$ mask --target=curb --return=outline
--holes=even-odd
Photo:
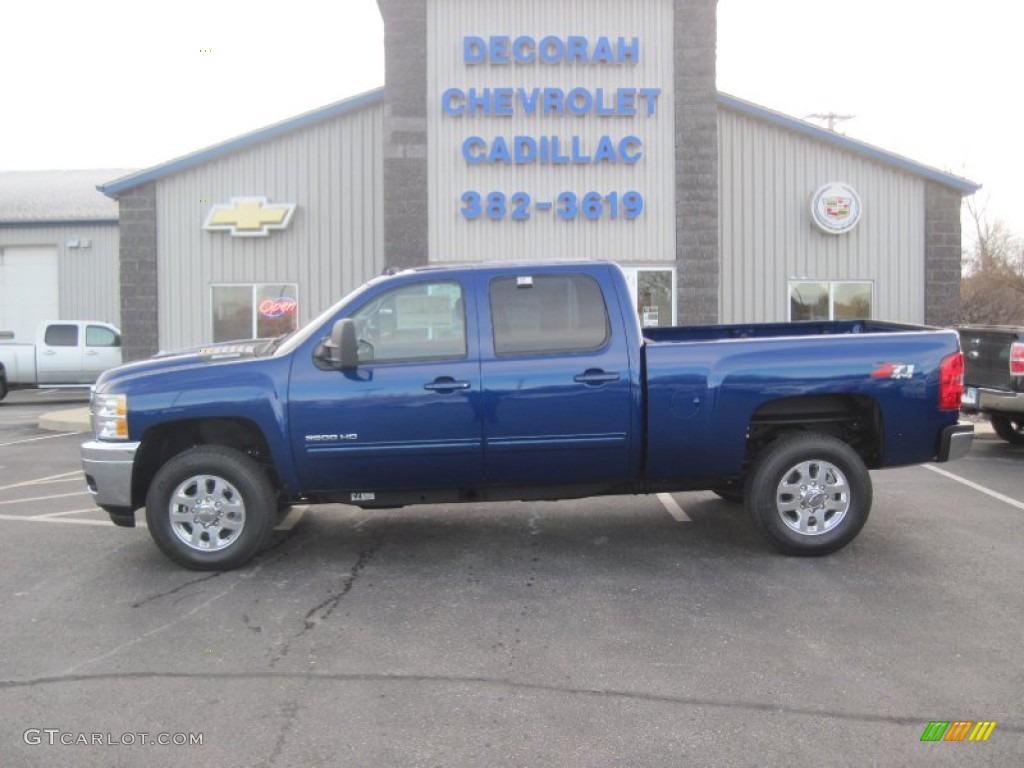
[[[41,415],[37,423],[38,428],[49,431],[64,432],[88,432],[91,428],[88,406],[51,412]]]

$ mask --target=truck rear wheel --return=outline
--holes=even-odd
[[[847,444],[827,434],[802,433],[784,436],[771,445],[757,462],[747,481],[746,507],[754,522],[776,547],[786,554],[818,556],[834,552],[853,540],[867,521],[872,502],[872,485],[869,472],[860,456]]]
[[[243,565],[261,549],[272,531],[276,514],[276,493],[266,475],[251,458],[233,449],[219,446],[201,446],[187,450],[168,461],[156,474],[146,497],[146,519],[151,536],[162,552],[175,562],[194,570],[229,570]]]
[[[1014,417],[1003,414],[989,414],[990,421],[995,431],[1000,438],[1013,445],[1024,445],[1024,418]]]

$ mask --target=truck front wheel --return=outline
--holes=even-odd
[[[147,525],[154,541],[167,557],[188,568],[198,570],[229,570],[243,565],[261,549],[272,531],[276,513],[276,493],[266,476],[255,462],[243,453],[222,446],[199,446],[172,457],[157,473],[147,493],[146,504]]]
[[[1024,419],[1003,414],[990,414],[990,421],[994,430],[1001,439],[1013,445],[1024,445]]]
[[[771,445],[757,462],[747,481],[746,507],[754,522],[776,547],[786,554],[816,556],[834,552],[853,540],[867,521],[872,502],[872,486],[869,472],[862,459],[849,445],[829,435],[805,433],[784,436]]]

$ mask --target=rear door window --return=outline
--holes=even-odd
[[[117,334],[110,329],[102,326],[95,326],[89,325],[86,330],[86,346],[91,347],[116,347],[120,346],[120,340]]]
[[[548,354],[597,350],[606,345],[610,337],[609,317],[600,286],[590,275],[569,274],[563,275],[512,276],[491,280],[489,292],[495,354],[501,356]]]

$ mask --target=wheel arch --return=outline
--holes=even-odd
[[[850,445],[860,456],[868,468],[876,468],[880,465],[883,452],[884,429],[882,410],[874,398],[866,395],[847,393],[829,393],[777,398],[761,404],[752,415],[747,435],[745,465],[749,468],[763,450],[784,435],[801,432],[814,432],[833,436]]]
[[[232,448],[250,457],[263,468],[275,490],[280,491],[282,487],[281,477],[276,469],[268,439],[255,421],[239,417],[195,419],[167,422],[152,426],[144,434],[135,457],[132,479],[132,503],[135,508],[143,506],[150,486],[158,470],[172,458],[190,448],[203,445],[220,446]]]

